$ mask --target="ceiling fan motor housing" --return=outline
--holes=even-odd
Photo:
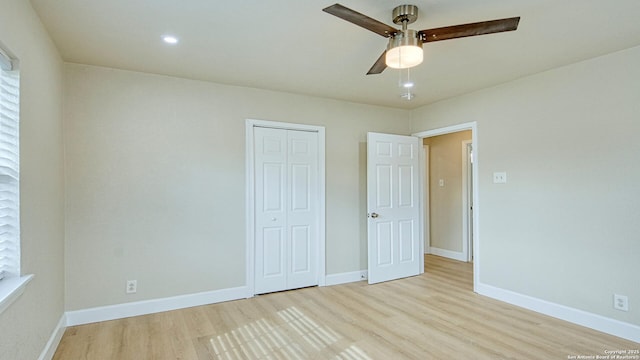
[[[393,9],[392,14],[392,19],[395,24],[410,24],[416,21],[418,17],[418,7],[414,5],[400,5]]]
[[[421,63],[423,59],[422,42],[419,38],[418,31],[409,29],[400,31],[390,38],[385,56],[385,62],[388,67],[399,69],[407,68],[415,66]]]
[[[422,43],[419,36],[418,31],[409,29],[400,31],[390,38],[387,48],[389,50],[396,47],[403,46],[413,46],[422,47]]]

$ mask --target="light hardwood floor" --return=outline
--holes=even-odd
[[[493,300],[472,292],[472,265],[433,256],[425,256],[425,275],[373,285],[362,282],[326,287],[317,287],[263,295],[254,298],[67,328],[53,360],[106,359],[198,359],[349,359],[353,360],[388,359],[567,359],[572,355],[605,355],[605,350],[640,349],[640,344],[624,340]]]

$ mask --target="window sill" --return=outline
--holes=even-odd
[[[26,276],[7,278],[0,280],[0,315],[22,294],[27,283],[31,281],[34,275],[24,275]]]

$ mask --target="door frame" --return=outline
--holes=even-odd
[[[245,150],[246,184],[245,192],[246,204],[246,275],[247,298],[255,296],[255,279],[254,275],[255,267],[255,177],[254,169],[255,161],[253,153],[254,145],[254,127],[261,127],[277,129],[316,132],[318,137],[318,208],[317,261],[318,286],[325,286],[326,282],[325,247],[326,240],[325,233],[325,224],[326,220],[325,211],[326,205],[325,186],[325,126],[319,126],[271,121],[251,119],[246,119],[245,126]]]
[[[423,248],[423,254],[430,254],[430,193],[429,189],[430,185],[430,149],[429,145],[424,145],[423,143],[422,161],[424,169],[421,172],[424,177],[421,181],[420,185],[423,197],[423,204],[421,204],[423,211],[423,223],[421,227],[422,228],[424,245]],[[424,273],[424,264],[423,262],[422,267]]]
[[[461,142],[462,164],[462,188],[461,192],[462,196],[462,242],[463,256],[466,262],[471,261],[471,255],[474,251],[471,251],[472,241],[472,234],[473,224],[469,222],[471,213],[469,210],[469,203],[473,204],[473,200],[470,196],[470,186],[472,182],[470,184],[470,174],[472,177],[470,158],[469,145],[473,145],[472,140],[464,140]]]
[[[473,280],[474,292],[478,292],[478,287],[480,276],[481,253],[480,252],[480,231],[479,222],[481,209],[479,199],[480,190],[478,186],[478,177],[480,166],[480,145],[478,140],[477,127],[477,122],[473,121],[434,129],[416,132],[411,135],[421,138],[425,138],[468,130],[472,130],[472,142],[474,145],[474,170],[472,173],[473,199],[474,208],[473,227],[474,232],[473,251],[474,256],[473,267]],[[420,173],[422,174],[421,185],[422,191],[428,191],[428,188],[425,188],[425,180],[424,178],[425,170],[421,168]],[[423,204],[422,214],[421,218],[425,220],[424,211],[425,204]],[[425,166],[424,161],[419,164]],[[426,226],[421,227],[426,229]]]

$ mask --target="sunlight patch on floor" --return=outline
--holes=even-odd
[[[237,328],[222,334],[206,337],[210,348],[209,354],[215,359],[235,360],[240,359],[276,359],[299,360],[315,358],[321,353],[327,358],[339,360],[372,360],[363,350],[354,345],[339,333],[326,326],[321,326],[294,306],[277,312],[278,317],[285,323],[277,323],[271,319],[262,318],[254,322],[240,326]]]

